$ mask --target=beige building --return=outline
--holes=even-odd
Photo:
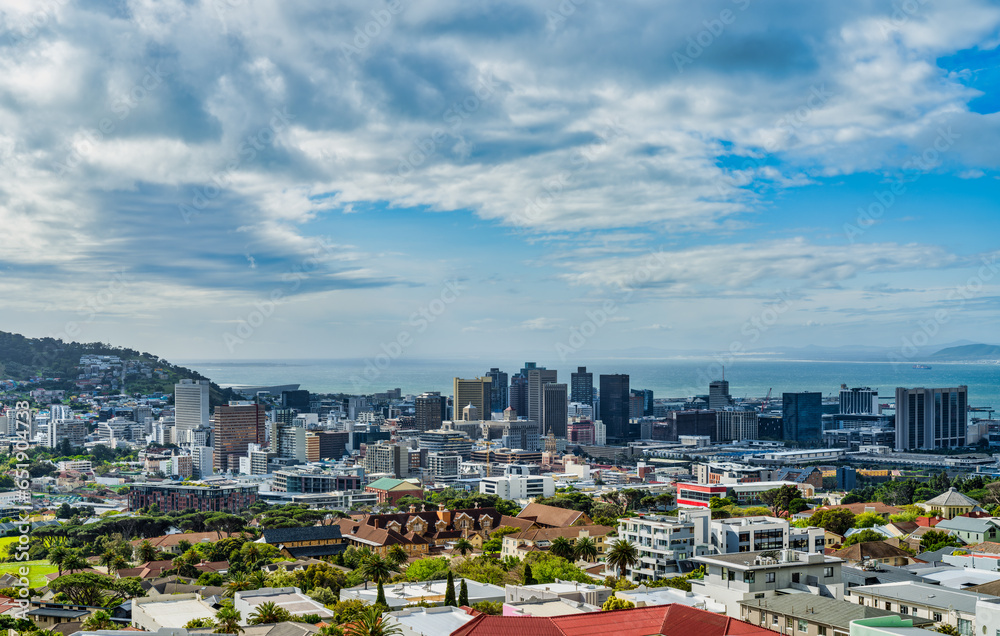
[[[792,594],[764,599],[749,599],[742,601],[740,618],[749,623],[791,636],[850,636],[850,621],[887,616],[901,616],[894,612],[826,597],[809,595],[805,596]],[[914,628],[933,623],[928,619],[905,617],[913,619]]]
[[[951,519],[957,516],[966,514],[977,510],[981,510],[978,505],[978,501],[967,496],[960,492],[956,488],[952,487],[943,493],[925,502],[916,504],[925,510],[947,519]]]
[[[606,552],[606,537],[614,528],[597,525],[555,528],[534,528],[517,533],[510,534],[503,537],[501,556],[511,556],[522,560],[529,551],[548,551],[554,539],[564,537],[574,546],[579,539],[588,538],[594,542],[597,549],[597,560],[603,558]]]
[[[475,420],[491,420],[491,377],[479,377],[472,379],[463,379],[455,377],[453,381],[454,409],[454,420],[463,420],[464,409],[471,404],[475,409]]]

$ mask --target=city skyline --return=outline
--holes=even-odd
[[[486,356],[511,349],[575,366],[595,352],[641,349],[768,352],[778,347],[858,345],[903,348],[908,340],[993,342],[998,306],[998,168],[997,33],[1000,9],[987,1],[876,7],[859,1],[809,7],[738,0],[671,8],[657,3],[465,4],[441,1],[414,5],[396,0],[375,6],[219,2],[155,5],[110,3],[5,6],[6,49],[0,81],[5,125],[0,136],[0,221],[9,232],[1,259],[6,331],[134,347],[174,359],[365,358],[393,350],[395,357]]]

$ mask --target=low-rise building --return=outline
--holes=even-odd
[[[146,631],[156,631],[162,628],[181,628],[191,620],[200,619],[207,619],[214,620],[217,611],[196,593],[188,593],[165,596],[136,597],[131,600],[132,606],[132,614],[131,621],[133,626]]]
[[[551,547],[552,541],[559,537],[565,538],[574,546],[579,539],[588,538],[593,541],[597,550],[597,558],[602,559],[606,552],[606,535],[614,530],[610,527],[595,525],[593,526],[574,526],[563,528],[534,528],[511,534],[505,535],[502,540],[502,550],[501,555],[522,559],[528,552],[540,550],[547,550]]]
[[[391,621],[399,626],[401,636],[425,636],[450,634],[473,619],[473,615],[458,607],[446,606],[437,606],[433,607],[413,607],[387,613]]]
[[[982,510],[979,506],[978,501],[958,491],[954,486],[943,493],[925,502],[916,504],[928,512],[949,519],[972,512]]]
[[[507,475],[499,477],[487,477],[482,479],[480,483],[480,493],[494,495],[507,500],[525,500],[543,497],[552,497],[555,493],[555,483],[552,477],[546,476],[516,475]]]
[[[566,600],[600,607],[615,591],[611,588],[606,586],[557,580],[552,583],[525,585],[506,585],[504,603],[509,604],[548,600]]]
[[[956,628],[962,636],[972,636],[979,633],[976,629],[976,607],[979,600],[997,598],[991,596],[960,590],[951,589],[925,583],[909,582],[899,582],[849,588],[849,601],[856,603],[896,612],[908,617],[929,619],[935,623],[946,624]]]
[[[802,592],[839,599],[843,598],[844,590],[841,575],[843,560],[820,553],[808,553],[790,550],[753,552],[719,555],[694,556],[693,561],[706,567],[703,580],[691,580],[692,590],[726,604],[728,616],[740,617],[740,602],[749,599],[766,599],[780,594]]]
[[[276,546],[284,556],[292,558],[314,558],[333,555],[342,553],[347,548],[347,542],[339,525],[329,525],[292,528],[270,528],[263,531],[263,541],[268,544]]]
[[[129,510],[133,512],[152,505],[157,505],[161,513],[176,511],[192,508],[199,511],[224,512],[236,513],[247,509],[257,501],[258,486],[237,484],[213,485],[186,482],[182,484],[133,484],[130,488],[128,495]]]
[[[441,604],[445,599],[447,580],[438,580],[413,583],[401,582],[383,586],[387,605],[393,609],[424,602],[432,604]],[[467,579],[464,579],[467,587],[470,605],[484,601],[503,602],[505,597],[504,588]],[[363,586],[341,590],[340,600],[361,600],[367,604],[374,604],[377,597],[377,587],[370,584],[366,590]],[[463,579],[454,579],[454,589],[458,590]]]
[[[628,542],[636,547],[638,559],[634,565],[626,567],[624,576],[634,583],[668,577],[679,572],[679,561],[695,556],[695,546],[704,544],[704,537],[697,537],[698,524],[694,521],[665,516],[646,516],[620,519],[618,533],[620,539]],[[708,552],[705,546],[702,552]]]
[[[755,552],[770,550],[792,549],[810,552],[823,552],[825,545],[825,530],[817,527],[799,528],[791,525],[788,520],[766,516],[732,518],[712,521],[711,546],[720,553]]]
[[[240,612],[241,618],[240,625],[247,625],[252,615],[262,603],[272,603],[279,608],[286,610],[293,616],[316,615],[323,619],[331,619],[335,616],[333,612],[301,592],[300,588],[292,587],[266,588],[236,592],[234,596],[234,608]]]
[[[383,477],[365,486],[364,492],[376,495],[378,503],[395,505],[398,500],[405,496],[411,496],[421,500],[423,494],[423,490],[419,485],[411,482],[387,477]]]
[[[741,602],[741,620],[790,636],[849,636],[852,621],[878,617],[890,616],[904,618],[900,614],[886,610],[821,596],[784,595],[761,599],[749,599]],[[913,621],[914,626],[930,625],[934,621],[916,617]]]
[[[851,565],[859,566],[868,563],[872,564],[876,563],[894,566],[904,566],[913,562],[911,554],[884,541],[869,541],[855,544],[833,552],[832,556],[840,558]]]
[[[935,526],[935,530],[944,530],[968,544],[980,543],[986,541],[995,542],[1000,540],[1000,519],[992,517],[983,517],[977,518],[961,516],[955,516],[941,521]]]

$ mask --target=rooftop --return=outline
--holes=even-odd
[[[900,616],[893,612],[886,610],[821,596],[792,594],[775,596],[764,599],[749,599],[741,601],[741,605],[757,608],[762,608],[772,612],[828,625],[848,631],[851,621],[882,616]],[[934,623],[929,618],[914,618],[915,625]]]
[[[974,507],[978,506],[979,502],[959,492],[955,487],[951,487],[946,491],[939,495],[925,502],[926,506],[967,506]]]
[[[154,620],[162,627],[173,628],[180,628],[193,619],[204,618],[214,619],[216,612],[203,601],[196,599],[182,599],[178,600],[158,600],[139,604],[144,613]],[[137,607],[133,599],[133,615],[135,615]],[[163,597],[154,597],[158,599]]]
[[[832,556],[815,553],[808,553],[796,551],[781,551],[764,551],[714,555],[693,556],[691,560],[702,563],[720,564],[740,569],[787,567],[800,567],[804,564],[819,564],[842,563],[842,559]],[[779,558],[770,557],[776,552]],[[794,555],[794,560],[788,557]]]
[[[976,602],[980,599],[996,598],[989,595],[948,589],[941,586],[915,582],[899,582],[878,585],[854,587],[850,590],[852,595],[862,595],[869,594],[892,599],[899,601],[938,607],[949,608],[969,613],[975,613]]]

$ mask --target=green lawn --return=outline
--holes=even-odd
[[[30,587],[35,588],[46,586],[49,582],[45,575],[59,571],[56,566],[51,564],[46,560],[30,561],[14,563],[0,563],[0,575],[7,573],[20,577],[19,568],[27,566],[30,573],[29,577]]]

